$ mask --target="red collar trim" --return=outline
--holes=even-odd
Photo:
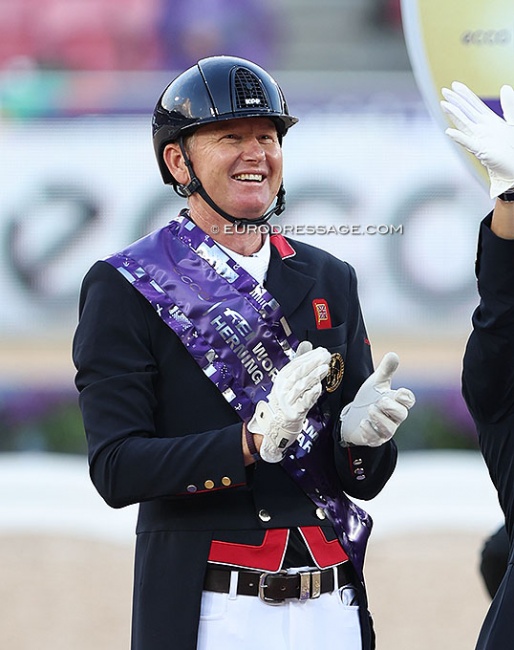
[[[279,234],[271,234],[270,237],[270,243],[275,246],[279,254],[282,259],[285,259],[296,256],[296,252],[292,246],[283,235]]]

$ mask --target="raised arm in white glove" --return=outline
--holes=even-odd
[[[322,392],[322,380],[328,374],[331,355],[325,348],[319,347],[314,350],[309,342],[301,342],[295,357],[284,366],[277,374],[267,401],[262,400],[256,406],[254,414],[246,426],[249,432],[264,436],[259,452],[262,459],[267,462],[276,463],[281,461],[287,449],[296,439],[301,432],[308,411],[312,408]]]
[[[456,128],[448,128],[445,133],[477,157],[486,168],[490,179],[490,196],[493,198],[514,187],[514,89],[510,86],[503,86],[499,94],[504,120],[493,111],[463,83],[453,82],[451,89],[443,88],[442,93],[446,101],[441,101],[441,106]]]
[[[414,393],[404,387],[396,390],[391,390],[391,379],[399,364],[399,358],[395,353],[390,352],[385,355],[374,373],[362,384],[353,401],[344,407],[340,417],[341,421],[340,438],[342,446],[355,445],[377,447],[391,439],[398,427],[407,417],[408,411],[415,403]]]

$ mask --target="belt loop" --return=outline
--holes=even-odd
[[[239,572],[237,571],[230,571],[230,577],[229,594],[228,598],[231,600],[235,600],[237,597],[237,592]]]
[[[339,586],[338,566],[334,566],[333,568],[332,566],[333,573],[334,587],[334,591],[338,590],[340,585]]]
[[[321,594],[321,571],[317,570],[311,571],[311,596],[310,594],[311,599],[319,598]]]
[[[311,594],[311,576],[310,572],[299,572],[300,581],[299,596],[299,600],[302,602],[309,599]]]

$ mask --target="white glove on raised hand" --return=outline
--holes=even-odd
[[[415,403],[414,393],[405,388],[391,390],[391,379],[399,364],[399,358],[395,353],[389,352],[383,358],[376,370],[361,386],[352,402],[344,407],[340,417],[341,423],[341,442],[342,446],[355,445],[377,447],[383,444],[391,438],[400,424],[406,419],[409,410]]]
[[[247,426],[248,431],[265,436],[258,453],[265,462],[276,463],[282,461],[286,450],[296,439],[301,432],[307,414],[319,397],[322,391],[321,381],[328,374],[331,355],[325,348],[319,347],[314,350],[309,342],[302,342],[298,347],[295,357],[284,366],[277,374],[267,401],[262,400],[256,406],[255,411]]]
[[[451,90],[443,87],[442,93],[446,101],[441,101],[442,110],[449,116],[455,127],[446,129],[445,133],[473,154],[486,167],[490,180],[490,197],[493,198],[506,191],[514,188],[514,89],[510,86],[504,85],[500,92],[500,101],[504,117],[504,120],[493,111],[463,83],[453,81]]]

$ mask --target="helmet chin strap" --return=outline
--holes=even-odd
[[[285,210],[285,189],[282,182],[278,192],[275,204],[264,214],[260,217],[256,219],[238,218],[228,214],[214,202],[205,190],[195,173],[190,160],[185,150],[183,138],[179,138],[178,142],[182,153],[185,164],[189,172],[191,181],[186,185],[175,186],[175,189],[180,196],[188,197],[197,192],[207,204],[223,218],[233,224],[238,225],[259,225],[267,223],[274,214],[279,215]]]

